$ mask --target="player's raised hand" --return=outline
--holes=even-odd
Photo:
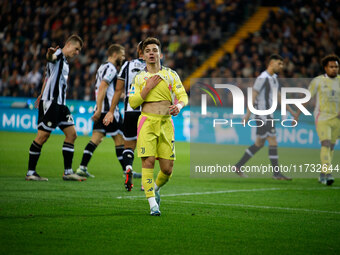
[[[111,123],[113,122],[113,114],[110,112],[108,112],[105,116],[103,120],[103,124],[106,126],[107,126]]]
[[[146,83],[147,84],[145,85],[151,89],[153,89],[162,79],[159,75],[156,75],[152,76],[153,77],[147,79]]]
[[[47,55],[47,59],[49,60],[53,60],[53,54],[58,50],[59,46],[57,46],[54,48],[52,47],[48,48],[47,54],[45,55]]]

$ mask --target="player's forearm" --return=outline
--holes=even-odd
[[[186,106],[188,103],[188,97],[186,93],[181,95],[180,95],[178,99],[179,103],[182,103],[183,104],[182,107]]]
[[[147,86],[146,85],[140,93],[140,97],[141,96],[143,100],[145,100],[147,96],[152,89],[153,88],[151,88]]]
[[[47,61],[52,62],[56,60],[57,58],[55,54],[47,53],[46,56]]]
[[[135,86],[135,94],[129,97],[129,103],[131,107],[135,109],[136,108],[143,104],[148,94],[151,90],[152,88],[148,87],[150,86],[146,86],[142,89],[141,93]]]
[[[108,84],[104,81],[102,81],[99,87],[98,93],[97,96],[96,104],[97,106],[97,110],[100,111],[102,110],[102,104],[104,100],[105,95],[107,88]]]
[[[129,102],[130,106],[134,109],[138,107],[143,104],[144,100],[141,95],[141,93],[135,93],[135,94],[129,97]]]
[[[109,112],[111,112],[113,114],[116,107],[119,101],[121,95],[123,91],[122,87],[121,89],[117,89],[116,88],[115,93],[112,99],[111,106]]]
[[[48,78],[45,78],[44,81],[41,91],[40,95],[42,95],[44,91]]]

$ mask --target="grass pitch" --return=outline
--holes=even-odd
[[[140,189],[139,180],[135,180],[135,186],[132,192],[126,192],[123,185],[122,170],[116,158],[112,139],[106,138],[96,151],[89,165],[89,171],[97,177],[83,182],[66,182],[62,180],[63,169],[62,148],[63,136],[52,135],[48,142],[44,145],[37,169],[38,173],[49,178],[49,182],[26,182],[24,178],[27,168],[29,147],[36,134],[13,133],[0,132],[0,254],[196,254],[338,254],[340,247],[340,183],[338,179],[330,188],[317,183],[316,178],[296,178],[290,182],[272,180],[270,177],[241,179],[237,178],[190,178],[189,155],[189,143],[176,143],[177,158],[173,178],[161,191],[162,199],[161,205],[162,217],[149,217],[149,206]],[[300,162],[302,156],[306,162],[313,162],[319,154],[319,150],[287,149],[279,148],[280,162]],[[77,168],[81,159],[83,149],[89,140],[89,137],[79,137],[76,142],[73,169]],[[237,161],[244,151],[245,146],[230,146],[229,160]],[[266,152],[261,152],[250,164],[256,164],[268,161]],[[140,159],[135,159],[135,170],[140,169]],[[339,158],[338,150],[333,158]]]

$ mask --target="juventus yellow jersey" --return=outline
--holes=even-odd
[[[140,71],[135,77],[132,83],[131,89],[129,95],[130,95],[129,102],[132,107],[135,108],[145,102],[169,101],[173,104],[177,104],[177,100],[184,102],[185,106],[188,102],[188,97],[180,79],[176,72],[166,67],[162,66],[161,70],[156,73],[150,73],[145,70]],[[144,101],[140,94],[143,89],[146,85],[146,80],[155,75],[159,75],[162,79],[148,94]]]
[[[312,97],[316,94],[316,105],[314,113],[316,122],[321,121],[325,121],[336,117],[340,111],[340,75],[334,78],[330,78],[325,74],[317,77],[313,79],[309,86],[309,90]]]

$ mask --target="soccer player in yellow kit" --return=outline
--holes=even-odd
[[[330,185],[335,181],[331,174],[331,167],[335,168],[331,164],[334,151],[334,147],[337,139],[340,135],[340,75],[338,75],[339,69],[339,57],[335,55],[329,55],[322,59],[322,65],[326,73],[322,75],[315,77],[309,85],[309,90],[312,97],[316,95],[316,104],[314,113],[316,128],[321,144],[321,152],[320,154],[322,166],[322,171],[320,175],[319,182],[323,184]]]
[[[142,49],[145,62],[147,67],[136,75],[131,88],[129,102],[132,108],[142,105],[142,111],[137,124],[137,149],[138,155],[142,160],[142,182],[151,210],[150,214],[154,216],[160,216],[160,212],[159,208],[160,200],[159,190],[169,179],[172,173],[175,157],[174,134],[174,126],[172,120],[171,115],[175,116],[179,114],[180,110],[188,103],[188,97],[179,77],[175,71],[161,65],[160,61],[162,57],[161,50],[161,46],[159,40],[155,38],[148,38],[143,41]],[[154,183],[154,166],[156,158],[159,160],[160,170]]]

